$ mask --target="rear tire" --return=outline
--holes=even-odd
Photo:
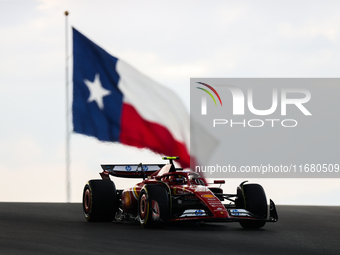
[[[262,186],[258,184],[245,184],[240,186],[237,193],[238,195],[236,202],[236,208],[243,208],[257,216],[261,218],[266,219],[267,218],[268,208],[266,196],[264,190]],[[239,223],[243,228],[248,229],[257,229],[262,227],[266,224],[266,220],[241,220]]]
[[[170,213],[170,199],[167,187],[163,185],[156,185],[149,184],[144,186],[140,193],[139,198],[138,204],[139,206],[138,210],[138,214],[140,222],[143,227],[159,227],[163,226],[164,221],[169,217]]]
[[[84,215],[87,221],[92,222],[111,222],[115,217],[118,207],[117,194],[115,186],[113,182],[109,180],[91,180],[84,186],[83,199],[83,209]]]

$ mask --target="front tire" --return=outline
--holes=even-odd
[[[115,217],[118,207],[117,194],[115,186],[113,182],[109,180],[91,180],[84,186],[83,197],[83,209],[84,215],[87,221],[92,222],[111,222]]]
[[[168,190],[166,186],[162,185],[149,185],[144,186],[140,193],[138,205],[139,205],[138,214],[140,222],[143,227],[159,227],[163,226],[164,221],[169,217],[170,211],[170,199]]]
[[[267,218],[268,208],[265,192],[262,186],[258,184],[241,184],[237,191],[238,197],[236,201],[236,208],[243,208],[260,218],[262,218],[265,220],[242,220],[239,222],[242,227],[246,229],[257,229],[263,227],[266,223],[265,219]]]

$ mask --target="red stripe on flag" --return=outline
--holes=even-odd
[[[123,103],[122,112],[121,127],[120,138],[120,142],[127,145],[134,146],[140,148],[148,148],[157,153],[167,156],[179,156],[180,158],[178,161],[183,168],[190,168],[190,157],[185,145],[183,143],[176,141],[166,127],[153,122],[146,121],[140,116],[133,106]]]

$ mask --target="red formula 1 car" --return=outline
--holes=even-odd
[[[207,186],[204,180],[197,173],[176,168],[172,162],[179,157],[163,157],[171,162],[167,164],[129,165],[102,165],[103,170],[100,174],[103,180],[91,180],[85,185],[83,195],[83,209],[86,220],[92,222],[100,221],[127,220],[138,220],[144,227],[153,227],[162,225],[166,222],[179,221],[230,222],[239,222],[243,228],[259,228],[264,226],[266,222],[276,222],[278,218],[274,202],[270,200],[269,205],[262,186],[255,184],[241,183],[236,194],[224,194],[221,188]],[[143,178],[143,180],[132,187],[121,190],[116,190],[115,185],[110,179],[109,175],[127,178]],[[214,184],[223,184],[225,181],[214,181]]]

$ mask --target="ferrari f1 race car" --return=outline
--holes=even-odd
[[[270,200],[268,205],[264,189],[258,184],[249,184],[243,181],[237,188],[237,194],[224,194],[222,188],[208,186],[204,179],[200,177],[198,173],[184,170],[180,168],[175,168],[173,161],[179,157],[163,157],[170,162],[166,164],[111,165],[102,165],[101,180],[91,180],[85,185],[83,193],[83,210],[86,220],[90,222],[105,221],[109,222],[114,220],[121,221],[139,221],[143,227],[158,227],[167,222],[182,221],[223,222],[239,222],[243,228],[262,228],[266,222],[276,222],[278,218],[274,202]],[[110,175],[125,178],[142,178],[143,180],[132,187],[121,190],[117,190],[114,183],[110,179]],[[224,180],[215,180],[213,184],[225,184]]]

